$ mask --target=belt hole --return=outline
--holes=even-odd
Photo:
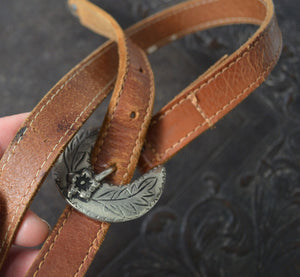
[[[133,110],[130,114],[130,118],[132,119],[136,118],[136,112],[134,111]]]
[[[143,73],[144,71],[142,67],[140,67],[139,70],[139,72]]]

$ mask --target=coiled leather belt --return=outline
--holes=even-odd
[[[212,126],[260,85],[275,65],[281,53],[281,37],[271,0],[195,0],[182,3],[143,20],[124,31],[120,27],[114,19],[102,10],[85,0],[70,0],[69,4],[74,14],[80,19],[81,23],[94,31],[109,38],[108,42],[96,50],[61,79],[46,95],[31,113],[3,156],[0,163],[1,202],[0,261],[1,266],[24,214],[46,175],[67,144],[86,120],[113,88],[113,93],[106,115],[91,155],[91,161],[96,174],[113,167],[114,171],[104,179],[111,183],[121,185],[129,182],[137,165],[144,172],[164,163],[202,132]],[[154,84],[152,72],[145,53],[150,53],[162,46],[189,33],[218,26],[242,23],[255,24],[260,26],[253,36],[233,54],[222,58],[206,72],[200,76],[152,118],[152,110],[154,95]],[[26,276],[82,276],[87,270],[103,240],[110,224],[89,218],[69,205],[64,211]]]

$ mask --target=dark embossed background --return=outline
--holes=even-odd
[[[167,187],[160,202],[149,214],[133,222],[113,225],[87,276],[271,276],[300,276],[300,97],[299,93],[300,45],[299,14],[300,5],[298,0],[274,0],[279,22],[283,32],[284,42],[281,60],[266,82],[247,99],[213,128],[202,135],[166,165],[168,174]],[[104,41],[81,26],[67,11],[65,1],[57,0],[48,1],[30,0],[25,1],[5,0],[1,2],[0,17],[0,116],[31,110],[48,90],[73,66]],[[226,53],[231,53],[255,31],[254,26],[235,26],[215,29],[191,35],[160,50],[150,56],[155,76],[157,90],[155,110],[157,110],[206,69]],[[134,0],[102,1],[98,0],[98,4],[108,11],[125,27],[148,15],[180,1],[162,0]],[[32,205],[33,210],[54,225],[65,204],[49,177]],[[96,125],[105,112],[105,107],[101,106],[87,124]]]

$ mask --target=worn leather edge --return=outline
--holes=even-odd
[[[212,126],[221,118],[236,106],[263,82],[278,61],[282,48],[281,34],[278,28],[276,18],[273,17],[271,21],[264,31],[258,34],[255,40],[248,45],[237,55],[230,57],[209,74],[205,74],[199,78],[199,81],[190,86],[186,89],[177,97],[170,102],[160,111],[153,118],[149,131],[147,135],[145,147],[140,162],[140,167],[142,171],[146,171],[162,163],[164,163],[200,134]],[[183,130],[183,125],[187,122],[186,117],[194,118],[194,122],[190,121],[191,124]],[[238,80],[240,87],[232,85],[234,78]],[[257,70],[257,63],[260,63],[263,70]],[[223,102],[219,101],[219,96],[222,92]],[[260,49],[261,54],[255,52],[255,48]],[[231,92],[233,86],[236,90],[235,94]],[[267,55],[269,49],[272,49],[272,54]],[[246,68],[243,71],[239,71],[240,68]],[[167,128],[164,126],[173,126],[173,128]],[[206,101],[213,98],[213,102]],[[210,87],[216,88],[212,91]]]

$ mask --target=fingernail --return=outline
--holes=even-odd
[[[49,223],[45,220],[41,218],[41,219],[45,224],[46,222],[46,224],[48,228],[48,233],[50,234],[52,230],[52,228]]]

